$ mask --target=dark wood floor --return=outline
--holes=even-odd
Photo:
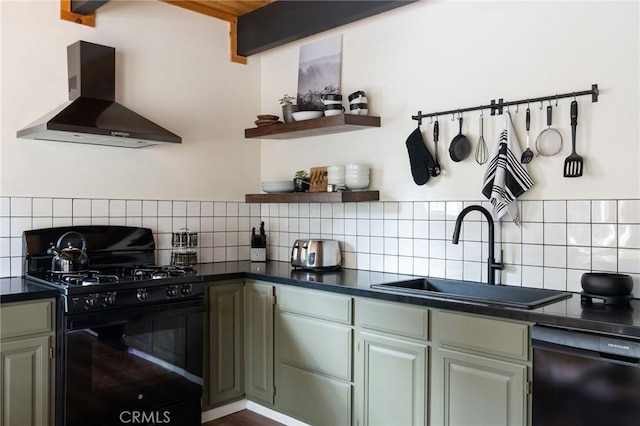
[[[227,416],[219,418],[203,424],[203,426],[282,426],[282,424],[261,415],[248,410],[243,410]]]

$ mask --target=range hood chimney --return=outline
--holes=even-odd
[[[91,144],[133,148],[169,143],[182,143],[180,137],[127,108],[115,102],[115,48],[79,41],[67,47],[69,86],[69,101],[57,109],[17,132],[17,138]]]

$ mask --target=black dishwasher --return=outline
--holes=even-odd
[[[532,421],[534,426],[572,425],[587,426],[619,426],[640,424],[640,341],[589,332],[541,326],[534,326],[532,331],[533,349],[533,380]]]

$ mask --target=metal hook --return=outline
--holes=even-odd
[[[483,109],[480,109],[480,118],[483,118]]]
[[[541,99],[539,109],[542,110],[543,110],[543,102]]]
[[[429,124],[433,124],[433,116],[430,116],[429,119]]]
[[[576,94],[574,91],[573,94],[574,101],[578,101],[576,99]]]
[[[510,108],[508,103],[506,104],[505,105],[507,113],[510,113]]]
[[[462,113],[459,109],[458,111],[458,119],[461,119],[462,117]]]
[[[530,109],[530,106],[529,99],[527,99],[527,109]]]
[[[451,116],[451,121],[455,121],[455,112],[453,112]]]
[[[519,104],[516,104],[515,114],[516,112],[516,115],[519,111]]]
[[[558,104],[558,96],[556,93],[555,100],[556,100],[555,105],[557,108]]]

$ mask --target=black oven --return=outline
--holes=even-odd
[[[201,424],[202,371],[204,300],[197,300],[116,312],[94,313],[67,317],[65,337],[65,422],[67,426],[143,424],[161,424],[181,426]]]
[[[56,405],[58,426],[101,426],[144,425],[193,426],[201,424],[201,401],[203,381],[203,335],[205,304],[203,280],[193,270],[155,264],[155,244],[151,230],[146,228],[115,226],[77,226],[24,231],[25,270],[27,278],[59,288],[62,294],[61,339],[57,372],[58,388]],[[57,246],[83,252],[88,259],[88,270],[85,264],[69,272],[59,270],[49,248],[51,241],[58,241]]]

